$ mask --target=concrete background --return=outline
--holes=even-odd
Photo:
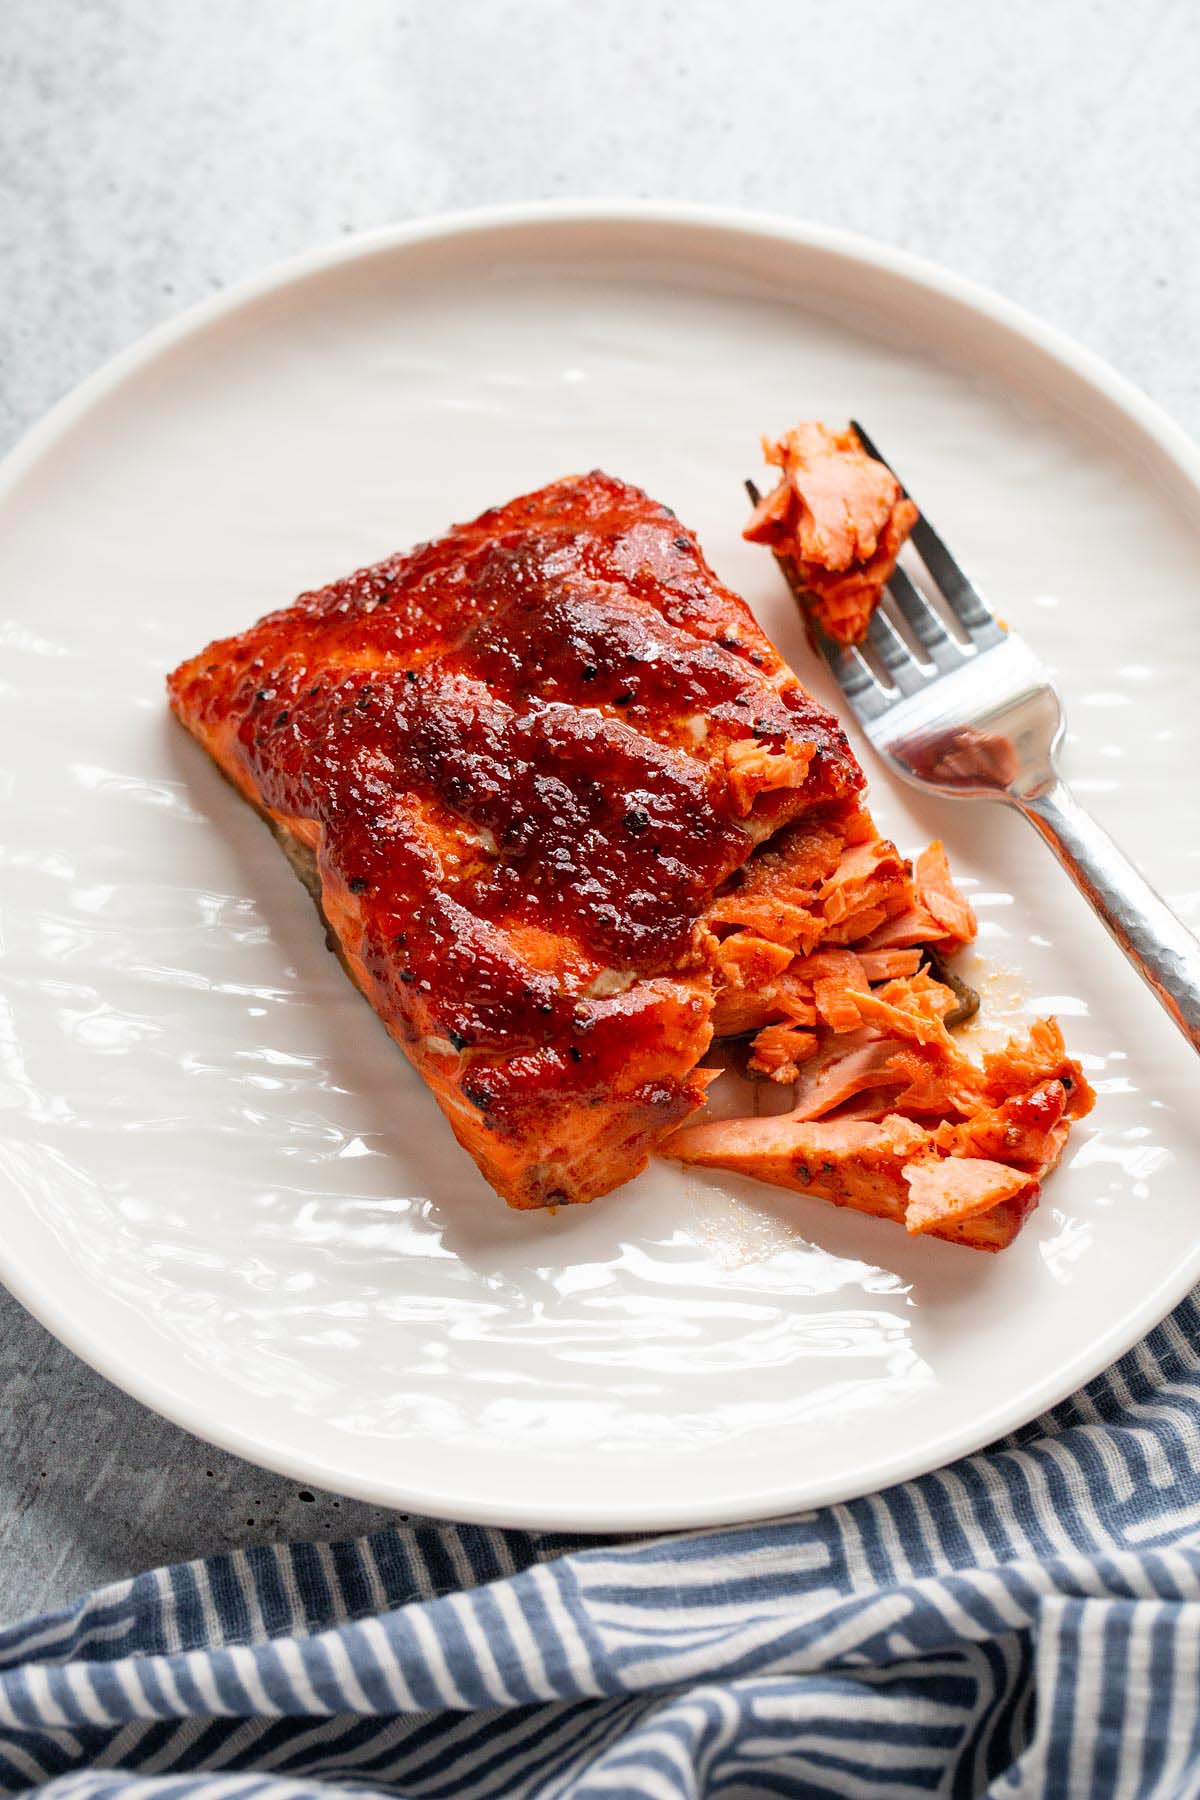
[[[167,315],[273,260],[336,235],[438,210],[537,197],[638,194],[750,205],[853,227],[938,259],[1020,300],[1108,357],[1194,431],[1200,426],[1200,12],[1181,0],[755,0],[335,0],[4,0],[0,10],[0,450],[91,369]],[[139,1407],[75,1360],[0,1292],[0,1622],[65,1601],[84,1588],[156,1563],[277,1537],[352,1535],[390,1515],[276,1478],[202,1445]]]

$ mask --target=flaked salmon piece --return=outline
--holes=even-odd
[[[887,979],[875,985],[874,991],[878,999],[918,1014],[944,1021],[958,1003],[958,997],[952,989],[921,967],[915,973]]]
[[[886,921],[888,916],[886,908],[881,905],[867,905],[858,909],[827,929],[822,941],[831,945],[844,945],[855,946]]]
[[[851,802],[786,828],[759,849],[720,892],[699,924],[696,940],[700,953],[718,972],[713,1026],[719,1035],[752,1031],[786,1016],[810,1025],[814,981],[829,978],[821,996],[827,1017],[835,1007],[846,1030],[859,1022],[843,997],[848,989],[866,987],[869,980],[853,948],[855,920],[863,916],[830,901],[848,890],[856,901],[868,893],[900,913],[912,907],[911,875],[895,846],[882,839],[857,803]],[[797,1015],[793,1002],[799,994],[809,1005]],[[871,929],[880,916],[878,910],[859,926]]]
[[[836,869],[823,884],[817,901],[827,927],[827,935],[850,919],[856,921],[850,942],[866,935],[874,926],[863,922],[868,909],[881,909],[884,917],[889,913],[903,910],[911,896],[906,869],[894,844],[884,838],[877,838],[849,846],[843,853]]]
[[[986,1106],[959,1123],[943,1122],[933,1135],[937,1149],[949,1155],[998,1159],[1023,1168],[1043,1169],[1057,1161],[1066,1134],[1060,1136],[1060,1127],[1067,1109],[1067,1093],[1060,1080],[1050,1078],[1025,1093],[1017,1094],[995,1106]]]
[[[1048,1017],[1036,1021],[1025,1035],[1011,1037],[1002,1049],[986,1054],[983,1059],[985,1090],[988,1100],[997,1104],[1013,1096],[1025,1094],[1042,1082],[1056,1079],[1066,1093],[1065,1117],[1074,1121],[1087,1115],[1095,1104],[1095,1095],[1078,1062],[1068,1056],[1060,1027],[1056,1019]]]
[[[863,1024],[863,1016],[854,996],[844,979],[825,977],[815,980],[813,988],[814,999],[820,1019],[835,1033],[849,1033],[857,1030]]]
[[[855,994],[854,998],[863,1022],[904,1041],[923,1046],[933,1046],[946,1053],[948,1059],[955,1055],[954,1045],[940,1012],[933,1006],[925,1003],[926,997],[922,992],[897,994],[896,989],[907,988],[910,984],[896,982],[882,992],[871,990]]]
[[[764,543],[789,562],[809,617],[830,637],[842,644],[860,643],[918,513],[888,469],[866,453],[852,428],[836,434],[817,421],[803,422],[775,442],[763,440],[765,460],[782,471],[776,486],[757,506],[743,534],[750,541]]]
[[[902,1222],[909,1194],[901,1169],[929,1144],[928,1133],[910,1121],[892,1117],[880,1123],[849,1121],[805,1121],[791,1114],[770,1117],[707,1121],[680,1129],[669,1141],[666,1152],[689,1164],[718,1167]]]
[[[797,905],[781,894],[770,899],[757,896],[742,901],[734,894],[721,899],[714,906],[710,923],[718,928],[715,935],[718,941],[725,941],[721,927],[733,925],[785,947],[790,953],[804,953],[818,944],[823,934],[821,921],[810,909]]]
[[[907,1225],[913,1215],[912,1230],[992,1252],[1010,1243],[1037,1197],[1037,1183],[1027,1175],[994,1164],[962,1161],[942,1182],[926,1168],[940,1172],[956,1160],[938,1158],[928,1133],[912,1121],[890,1114],[878,1122],[847,1119],[807,1122],[786,1115],[764,1118],[711,1121],[685,1126],[668,1141],[667,1152],[688,1164],[734,1171],[779,1187],[810,1194],[837,1205]],[[913,1181],[918,1181],[918,1198],[914,1214]]]
[[[754,1038],[751,1055],[747,1065],[749,1072],[763,1075],[775,1083],[795,1083],[799,1073],[799,1066],[817,1053],[818,1041],[815,1033],[786,1023],[765,1026]]]
[[[957,1052],[949,1056],[942,1045],[900,1044],[890,1063],[890,1075],[904,1084],[893,1090],[892,1109],[917,1118],[931,1125],[940,1120],[953,1120],[971,1116],[981,1103],[981,1078],[977,1065]]]
[[[818,1015],[815,1005],[805,998],[801,984],[793,985],[790,977],[785,977],[776,987],[778,1002],[783,1019],[794,1026],[812,1028],[818,1024]]]
[[[1044,1142],[1042,1159],[1030,1171],[1040,1183],[1057,1167],[1069,1139],[1072,1121],[1066,1116],[1048,1133]]]
[[[793,957],[788,974],[797,983],[811,990],[818,980],[827,979],[841,985],[862,989],[867,985],[867,978],[856,952],[844,946],[833,946]]]
[[[812,1001],[811,984],[798,982],[789,972],[760,986],[750,988],[726,984],[717,986],[712,1017],[714,1035],[719,1038],[742,1036],[755,1033],[768,1024],[783,1021],[802,1027],[813,1027],[817,1022],[817,1013]]]
[[[755,1121],[716,1121],[691,1125],[669,1138],[666,1153],[816,1192],[851,1206],[902,1218],[910,1230],[989,1250],[1005,1247],[1037,1202],[1040,1181],[1058,1162],[1069,1131],[1072,1106],[1086,1111],[1091,1094],[1076,1066],[1066,1059],[1056,1022],[1040,1021],[980,1066],[962,1054],[939,1020],[922,1012],[937,984],[922,973],[888,983],[892,1002],[873,992],[856,997],[866,1020],[860,1030],[846,1037],[830,1036],[797,1071],[797,1105],[788,1114]],[[916,1151],[895,1162],[879,1155],[884,1140],[870,1134],[898,1122],[917,1128]],[[840,1147],[833,1167],[805,1185],[804,1170],[812,1174],[813,1130],[835,1133],[828,1141]],[[870,1169],[860,1181],[850,1167],[860,1152]],[[750,1137],[736,1128],[753,1124]]]
[[[860,1094],[890,1088],[894,1091],[911,1085],[908,1069],[896,1065],[896,1057],[906,1049],[901,1040],[881,1038],[868,1031],[862,1031],[850,1037],[827,1043],[800,1072],[795,1106],[790,1116],[802,1122],[818,1120]],[[889,1112],[895,1109],[889,1104],[882,1109]]]
[[[858,1007],[858,997],[867,987],[866,971],[852,950],[818,950],[814,954],[792,964],[792,974],[800,981],[810,981],[813,986],[813,1001],[821,1018],[831,1031],[855,1031],[862,1026],[862,1013]]]
[[[784,1015],[778,997],[778,983],[770,983],[750,989],[724,982],[717,989],[712,1015],[714,1034],[718,1039],[746,1036],[755,1033],[770,1023],[779,1021]]]
[[[1008,1247],[1019,1233],[1028,1216],[1037,1207],[1040,1191],[1037,1181],[1031,1183],[1014,1198],[1003,1201],[989,1209],[958,1220],[947,1220],[926,1234],[952,1243],[956,1243],[975,1250],[995,1253]]]
[[[941,929],[937,922],[923,905],[913,903],[870,931],[858,947],[863,952],[926,945],[937,941]]]
[[[728,783],[738,814],[743,817],[749,815],[760,795],[779,789],[803,788],[808,768],[817,749],[816,743],[788,740],[780,746],[750,738],[736,740],[727,745],[724,753]]]
[[[914,884],[918,902],[932,917],[940,928],[940,942],[949,950],[960,948],[974,941],[978,928],[974,911],[953,881],[944,847],[940,840],[935,840],[918,856],[914,865]]]
[[[869,985],[860,962],[853,951],[841,947],[819,951],[793,962],[789,974],[799,984],[809,983],[818,1017],[834,1033],[854,1032],[864,1023],[855,996]]]
[[[870,1026],[846,1037],[829,1039],[801,1072],[796,1095],[796,1116],[815,1119],[843,1109],[854,1096],[870,1096],[870,1109],[859,1107],[860,1116],[882,1117],[884,1113],[895,1112],[935,1122],[968,1116],[980,1106],[981,1075],[977,1067],[955,1050],[948,1052],[942,1044],[924,1045],[898,1037],[881,1036]]]
[[[793,963],[793,952],[787,948],[749,931],[741,931],[719,942],[714,953],[715,965],[726,985],[736,988],[758,989],[767,987]]]
[[[913,974],[889,978],[874,987],[873,992],[878,1000],[920,1017],[942,1022],[958,1002],[958,995],[942,980],[937,978],[924,967],[919,967]]]
[[[854,802],[794,822],[765,843],[718,894],[705,918],[712,930],[739,925],[804,953],[823,942],[845,942],[865,934],[874,921],[855,928],[854,918],[867,907],[880,907],[884,915],[905,910],[914,902],[911,878],[895,846],[879,836],[867,814]]]
[[[902,1172],[910,1193],[903,1217],[907,1229],[911,1234],[935,1233],[949,1226],[959,1226],[1003,1203],[1023,1198],[1033,1202],[1037,1193],[1037,1183],[1030,1175],[998,1162],[976,1158],[930,1155],[906,1164]]]
[[[709,912],[717,922],[756,923],[753,914],[747,920],[739,909],[785,901],[807,911],[815,895],[835,872],[845,852],[851,829],[857,829],[858,804],[813,813],[788,825],[754,853],[718,895]]]
[[[916,948],[891,950],[858,951],[859,960],[868,981],[872,983],[882,982],[915,974],[921,964],[921,951]]]

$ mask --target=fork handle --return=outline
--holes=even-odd
[[[1010,795],[1018,807],[1047,841],[1127,957],[1194,1048],[1200,1052],[1200,943],[1109,837],[1074,798],[1064,782],[1056,777],[1046,791],[1033,797]]]

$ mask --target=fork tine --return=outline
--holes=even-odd
[[[973,642],[981,648],[1003,640],[1005,633],[992,612],[933,527],[920,515],[912,533],[912,541],[948,606]]]
[[[960,664],[965,653],[948,633],[938,614],[904,570],[897,565],[888,584],[887,590],[914,634],[924,653],[940,670]]]
[[[926,677],[904,640],[890,620],[882,611],[877,611],[871,620],[867,640],[880,658],[895,688],[906,695],[925,683]]]
[[[981,648],[1001,641],[1006,633],[942,539],[920,510],[911,534],[913,544],[945,601],[973,643]],[[858,421],[851,419],[851,425],[868,454],[896,473]],[[902,491],[911,498],[901,481]]]
[[[839,645],[819,631],[815,633],[820,651],[835,680],[851,704],[858,718],[865,724],[879,717],[890,705],[890,697],[880,685],[869,665],[857,650]]]
[[[849,422],[853,431],[870,457],[882,463],[895,474],[887,460],[858,420],[851,418]]]
[[[849,422],[853,431],[870,457],[884,465],[895,475],[895,471],[858,420],[851,418]],[[899,483],[903,490],[903,482]],[[895,476],[898,482],[900,476]]]

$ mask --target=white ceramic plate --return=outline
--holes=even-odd
[[[1200,1275],[1197,1066],[1031,832],[999,812],[918,802],[868,761],[877,813],[906,849],[943,834],[978,906],[995,1008],[1011,1012],[1020,969],[1029,1005],[1058,1010],[1101,1095],[1033,1222],[1010,1252],[991,1259],[733,1179],[704,1180],[663,1165],[595,1207],[545,1215],[508,1214],[453,1143],[431,1100],[325,950],[309,901],[263,828],[165,714],[161,679],[176,659],[311,587],[554,476],[600,463],[674,505],[806,679],[828,696],[769,558],[739,540],[758,435],[808,415],[863,418],[992,595],[1058,669],[1073,729],[1066,764],[1077,789],[1187,918],[1200,920],[1200,705],[1200,463],[1183,436],[1109,371],[1006,305],[903,255],[824,231],[676,208],[598,206],[452,218],[335,246],[187,315],[83,386],[10,459],[0,492],[3,1013],[0,1017],[0,1274],[49,1328],[116,1382],[193,1431],[295,1477],[409,1509],[505,1523],[612,1530],[733,1520],[846,1497],[922,1471],[1028,1420],[1129,1347]]]

